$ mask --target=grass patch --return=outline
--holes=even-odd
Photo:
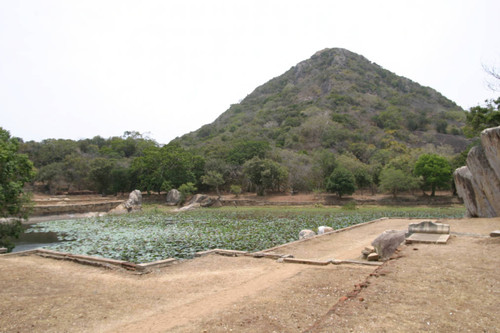
[[[320,225],[330,226],[337,229],[383,217],[451,218],[462,217],[465,213],[463,206],[437,207],[407,207],[359,206],[354,210],[345,210],[341,208],[323,207],[297,207],[293,206],[281,207],[225,207],[218,209],[204,209],[178,214],[172,213],[170,208],[154,205],[145,206],[143,212],[125,215],[39,223],[32,231],[57,232],[65,242],[53,245],[51,249],[78,254],[92,255],[135,262],[149,262],[172,257],[177,258],[192,258],[196,252],[217,248],[250,251],[259,251],[292,241],[297,240],[299,231],[303,229],[315,229]]]

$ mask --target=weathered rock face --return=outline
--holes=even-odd
[[[389,258],[395,251],[399,245],[405,241],[405,231],[393,230],[386,230],[373,241],[371,245],[375,248],[376,253],[379,255],[380,259],[385,260]]]
[[[181,193],[176,189],[171,189],[167,194],[166,202],[168,206],[173,206],[177,205],[180,201],[181,197]]]
[[[466,167],[458,168],[454,173],[454,177],[458,195],[463,199],[467,210],[468,217],[491,217],[500,216],[500,127],[485,129],[481,134],[481,141],[482,147],[474,147],[469,153],[467,158]]]

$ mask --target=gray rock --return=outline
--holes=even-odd
[[[299,240],[309,238],[314,236],[317,234],[313,231],[308,229],[304,229],[306,230],[301,230],[299,233]]]
[[[181,212],[194,210],[200,208],[200,203],[193,203],[182,207],[175,210],[173,211],[177,212]]]
[[[462,198],[467,209],[467,215],[470,217],[493,217],[500,216],[500,127],[485,129],[481,134],[481,139],[482,147],[474,147],[469,153],[467,159],[467,166],[459,168],[453,173],[458,195]]]
[[[484,195],[476,197],[484,201],[483,196],[491,206],[493,213],[489,216],[482,216],[485,217],[489,217],[500,216],[500,182],[486,157],[483,147],[476,146],[470,150],[467,159],[467,166],[473,177],[473,183],[476,193],[481,193]]]
[[[450,225],[448,224],[439,223],[435,223],[431,221],[422,221],[424,222],[417,223],[413,223],[409,224],[408,231],[410,234],[415,233],[438,234],[449,234],[450,232]]]
[[[496,175],[497,179],[500,179],[500,127],[493,128],[489,128],[482,131],[481,136],[481,143],[484,148],[484,152],[488,160],[490,165],[494,171]]]
[[[320,235],[330,232],[334,231],[335,230],[331,227],[325,226],[321,226],[319,227],[318,228],[318,235]]]
[[[133,190],[129,195],[129,199],[119,205],[113,209],[108,212],[111,214],[124,214],[129,212],[138,211],[142,209],[142,195],[140,191],[138,190]]]
[[[381,260],[386,260],[394,253],[398,246],[402,244],[405,240],[405,231],[393,230],[386,230],[374,240],[371,244],[374,248],[376,252],[379,256]]]
[[[467,167],[463,166],[455,170],[453,175],[458,196],[462,198],[464,202],[465,206],[467,210],[467,217],[472,217],[485,216],[487,210],[491,210],[491,214],[493,211],[489,202],[482,200],[478,200],[476,197],[476,192],[474,188],[472,175]]]
[[[166,201],[167,205],[173,206],[177,205],[180,201],[181,197],[181,193],[176,189],[171,189],[167,194]]]
[[[367,255],[367,260],[370,261],[377,261],[381,258],[380,257],[377,253],[371,253]]]
[[[134,190],[129,194],[129,198],[124,204],[127,209],[132,210],[140,210],[142,205],[142,193],[138,190]]]
[[[0,247],[0,254],[2,254],[7,253],[7,248]]]

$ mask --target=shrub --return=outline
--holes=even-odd
[[[189,182],[185,184],[182,184],[178,189],[181,194],[181,197],[180,204],[182,204],[185,202],[186,198],[190,196],[195,192],[197,191],[197,189],[193,183]]]
[[[242,189],[241,186],[237,185],[231,185],[230,188],[230,192],[236,196],[237,197],[242,193]]]

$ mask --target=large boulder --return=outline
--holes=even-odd
[[[129,195],[129,197],[127,201],[125,201],[125,206],[128,208],[132,209],[136,209],[140,210],[142,206],[142,195],[141,191],[137,190],[133,190]]]
[[[376,252],[381,260],[387,260],[395,251],[405,240],[405,231],[393,230],[386,230],[374,240],[371,244],[374,248]]]
[[[466,167],[459,168],[453,173],[458,195],[462,198],[467,209],[467,215],[471,217],[491,217],[500,216],[500,127],[485,129],[481,134],[481,141],[482,147],[475,147],[470,150],[467,158]]]
[[[178,212],[180,212],[192,210],[197,209],[201,207],[222,207],[222,203],[220,201],[217,197],[210,196],[202,194],[196,194],[187,202],[185,206],[184,206],[173,211]]]
[[[189,206],[197,203],[198,204],[202,207],[221,207],[222,205],[220,201],[217,197],[210,196],[202,194],[196,194],[191,198],[187,204]]]
[[[321,226],[319,227],[318,228],[318,235],[320,235],[330,232],[334,231],[335,230],[331,227],[325,226]]]
[[[181,198],[181,193],[176,189],[171,189],[167,194],[166,201],[167,205],[171,206],[175,206],[176,205],[180,202]]]
[[[122,214],[135,211],[138,211],[142,209],[142,193],[138,190],[134,190],[129,194],[129,198],[125,201],[113,209],[108,212],[111,214]]]
[[[308,229],[304,229],[299,232],[299,240],[303,239],[310,238],[316,235],[317,234],[313,231]]]

